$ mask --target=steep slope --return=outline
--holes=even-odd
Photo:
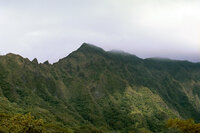
[[[69,117],[73,115],[68,115],[71,113],[76,117],[73,112],[67,109],[69,105],[62,99],[64,96],[62,90],[62,84],[53,77],[53,69],[51,70],[52,66],[48,66],[44,64],[37,64],[36,62],[32,62],[17,55],[11,54],[6,55],[0,58],[0,73],[1,77],[0,84],[1,88],[2,96],[6,97],[9,101],[16,104],[24,110],[24,112],[32,112],[32,114],[38,117],[42,117],[48,121],[53,121],[69,122],[73,123],[74,119]],[[3,110],[6,111],[8,110]]]
[[[143,60],[131,54],[118,52],[107,52],[102,49],[92,45],[84,43],[78,50],[73,52],[68,56],[60,60],[52,65],[47,62],[43,64],[38,64],[37,60],[30,61],[18,55],[10,54],[4,56],[0,56],[0,111],[10,113],[23,113],[30,112],[38,118],[42,118],[48,122],[58,123],[64,126],[71,127],[73,130],[82,129],[87,126],[91,128],[95,127],[105,132],[113,131],[116,132],[140,131],[146,129],[156,132],[165,131],[167,130],[164,125],[166,120],[171,117],[193,118],[198,122],[200,115],[200,102],[199,98],[200,94],[200,64],[183,61],[148,59]]]

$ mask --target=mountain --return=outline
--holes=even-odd
[[[84,43],[81,47],[66,57],[51,65],[48,61],[39,64],[36,58],[32,62],[28,59],[11,53],[4,56],[0,56],[0,113],[15,114],[19,113],[24,114],[29,112],[37,118],[42,118],[45,122],[60,125],[60,126],[70,128],[72,132],[118,132],[127,133],[132,131],[137,132],[143,132],[147,130],[153,132],[167,132],[168,130],[165,126],[165,121],[170,118],[193,118],[197,123],[200,119],[200,63],[193,63],[186,61],[165,60],[157,59],[141,59],[134,55],[122,52],[107,52],[100,48],[90,44]]]

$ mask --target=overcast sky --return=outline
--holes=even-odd
[[[192,61],[200,61],[200,0],[0,0],[0,53],[5,54],[10,52],[27,57],[31,60],[36,57],[41,62],[48,60],[51,62],[56,62],[59,58],[63,58],[73,51],[77,49],[84,41],[101,47],[106,50],[110,50],[114,49],[121,50],[134,54],[142,58],[153,57],[165,57],[175,59],[186,59]]]

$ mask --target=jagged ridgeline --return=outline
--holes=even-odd
[[[153,132],[167,132],[165,125],[165,121],[170,118],[193,118],[197,123],[200,119],[200,64],[186,61],[180,61],[156,59],[142,59],[128,53],[113,51],[107,52],[102,49],[95,46],[84,43],[79,49],[73,52],[68,56],[53,64],[47,62],[38,64],[37,58],[31,61],[18,55],[12,54],[8,54],[4,56],[0,56],[0,113],[13,114],[25,114],[30,113],[38,119],[42,119],[47,123],[51,123],[69,128],[71,132],[119,132],[126,133],[131,131],[136,132],[152,131]]]

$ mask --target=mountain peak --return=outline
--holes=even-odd
[[[22,57],[20,55],[11,53],[9,53],[4,56],[11,57]]]
[[[48,60],[43,63],[43,64],[47,65],[51,65],[50,64]]]
[[[92,44],[87,43],[83,43],[77,51],[86,52],[105,52],[103,49]]]
[[[35,57],[32,61],[33,63],[38,64],[38,61]]]
[[[4,57],[6,57],[6,58],[14,59],[14,60],[24,60],[25,58],[22,57],[21,55],[18,55],[18,54],[8,53],[8,54],[6,54]],[[27,59],[27,58],[26,58]]]
[[[88,43],[84,43],[80,46],[79,50],[81,48],[91,48],[102,49],[103,51],[103,49],[93,44]]]
[[[84,42],[81,46],[82,47],[95,46],[93,44],[87,43]]]

